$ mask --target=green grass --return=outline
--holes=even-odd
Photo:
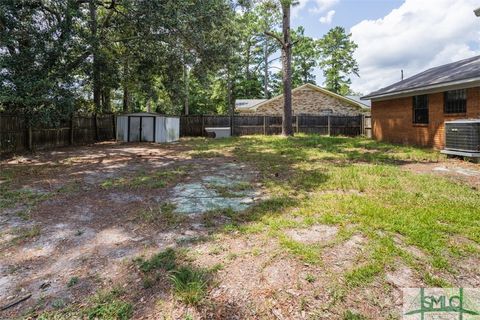
[[[65,301],[62,299],[61,298],[53,300],[51,304],[53,308],[57,309],[61,309],[65,307]]]
[[[138,189],[142,188],[149,189],[154,189],[163,188],[170,184],[179,179],[187,173],[188,169],[187,167],[179,167],[168,170],[162,170],[151,172],[147,172],[139,171],[136,175],[110,179],[104,181],[99,185],[104,189],[121,188],[134,189]]]
[[[300,134],[292,138],[273,136],[250,136],[219,140],[193,139],[188,142],[197,154],[219,153],[226,152],[231,153],[242,162],[248,163],[260,170],[261,181],[270,195],[270,199],[232,217],[232,222],[225,226],[225,232],[263,233],[278,239],[280,245],[289,253],[307,263],[320,263],[321,248],[296,242],[286,236],[281,231],[286,229],[308,227],[319,223],[339,226],[342,231],[349,226],[355,226],[355,231],[367,238],[365,261],[358,261],[353,269],[347,271],[344,278],[347,285],[353,287],[366,285],[384,273],[385,268],[393,263],[396,256],[401,257],[409,265],[418,263],[407,254],[402,253],[402,247],[391,240],[396,235],[401,236],[405,246],[414,246],[426,253],[426,261],[422,261],[422,266],[428,265],[435,271],[453,272],[451,257],[458,257],[460,253],[478,253],[471,243],[480,243],[480,197],[477,191],[468,186],[440,176],[414,173],[401,168],[403,164],[419,162],[436,162],[444,158],[440,153],[426,149],[388,144],[362,138],[330,137]],[[462,237],[469,241],[451,246],[452,237]],[[442,278],[425,278],[429,283],[444,284]],[[352,232],[337,236],[346,240]]]
[[[31,227],[19,228],[14,230],[15,236],[11,241],[13,244],[17,244],[23,241],[34,238],[38,237],[41,233],[41,229],[40,226],[36,225]]]
[[[367,264],[363,266],[354,269],[346,274],[345,279],[348,287],[355,287],[367,284],[373,281],[374,277],[380,273],[382,269],[378,264],[372,264]]]
[[[149,272],[156,269],[162,269],[167,271],[171,271],[177,267],[177,260],[178,254],[174,249],[170,248],[153,256],[149,260],[138,259],[137,262],[141,271],[144,272]]]
[[[140,209],[138,213],[139,218],[144,222],[148,224],[155,223],[161,223],[163,226],[168,227],[176,226],[186,220],[186,216],[175,212],[176,206],[170,203],[162,203],[162,204],[144,208]]]
[[[231,219],[234,219],[237,213],[231,208],[225,208],[221,209],[216,209],[210,210],[202,214],[202,218],[203,222],[206,227],[211,227],[215,226],[218,221],[219,217],[227,217]]]
[[[178,252],[170,248],[153,256],[149,260],[139,259],[136,260],[140,270],[144,274],[143,279],[143,287],[146,289],[153,287],[159,279],[167,274],[172,287],[173,292],[176,298],[186,304],[196,305],[200,303],[205,296],[208,285],[208,280],[210,275],[224,268],[222,264],[217,264],[207,270],[195,267],[184,263],[187,259],[185,252]]]
[[[204,297],[206,293],[207,283],[207,275],[205,271],[195,268],[188,266],[184,266],[172,272],[170,277],[175,295],[178,299],[187,304],[197,305]]]
[[[74,276],[70,278],[67,284],[67,287],[72,287],[79,283],[79,278],[76,276]]]
[[[281,235],[279,238],[280,245],[284,248],[289,252],[296,256],[303,261],[307,263],[316,264],[320,263],[320,256],[321,250],[317,245],[305,244],[291,239],[285,236]]]
[[[127,320],[131,318],[133,314],[133,306],[122,297],[124,294],[123,290],[113,288],[111,291],[101,291],[96,294],[86,302],[79,305],[70,305],[66,307],[64,301],[60,299],[53,300],[52,307],[60,310],[57,310],[44,312],[37,316],[36,319],[43,320],[57,320],[80,319],[85,319],[94,320],[98,319],[107,320]]]
[[[232,198],[243,197],[245,196],[245,192],[243,191],[247,191],[252,189],[252,187],[249,183],[245,182],[240,182],[230,185],[218,185],[213,183],[209,185],[209,188],[215,190],[215,191],[220,197],[227,198]]]
[[[19,188],[15,186],[14,181],[21,181],[24,176],[39,176],[46,175],[57,168],[53,164],[52,166],[44,165],[38,166],[26,165],[22,165],[15,167],[0,167],[0,209],[13,208],[22,206],[26,207],[22,211],[17,214],[24,218],[28,218],[30,210],[33,207],[38,203],[49,198],[52,194],[45,192],[40,192],[36,190],[27,188]]]
[[[133,306],[129,303],[121,299],[122,291],[114,289],[115,290],[104,292],[99,293],[93,297],[92,301],[92,305],[87,308],[84,313],[89,320],[97,319],[114,320],[126,320],[130,319],[133,313]]]
[[[46,193],[41,193],[26,189],[18,189],[12,190],[8,183],[0,185],[0,209],[12,208],[16,206],[25,206],[25,209],[18,213],[19,215],[28,216],[30,209],[35,205],[41,201],[45,200],[49,198],[50,194]]]
[[[436,287],[445,288],[452,287],[452,284],[451,284],[447,281],[438,277],[432,275],[428,273],[426,273],[423,278],[423,280],[427,286],[432,287]]]
[[[310,283],[314,283],[317,279],[316,278],[313,274],[308,274],[305,276],[305,280]]]
[[[44,312],[37,317],[36,319],[41,320],[63,320],[78,319],[82,319],[82,316],[80,312],[75,308],[71,307],[70,308],[66,308],[61,310],[49,311]]]
[[[343,318],[343,320],[367,320],[368,318],[362,315],[355,312],[353,312],[349,310],[348,310],[344,313]]]

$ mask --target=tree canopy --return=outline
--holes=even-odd
[[[321,61],[319,64],[323,71],[325,79],[325,84],[327,89],[339,94],[345,95],[351,92],[349,86],[352,83],[348,75],[353,74],[359,77],[359,68],[357,63],[353,57],[353,54],[357,46],[350,38],[352,34],[346,34],[344,27],[335,27],[328,32],[319,42]]]
[[[191,0],[3,0],[0,5],[0,111],[24,113],[32,124],[38,121],[54,124],[69,118],[74,113],[102,113],[126,111],[155,111],[168,114],[193,113],[227,113],[232,111],[235,98],[268,98],[282,92],[282,73],[279,67],[281,47],[277,41],[266,35],[266,31],[281,34],[282,12],[271,1]],[[292,85],[295,87],[306,82],[316,83],[314,68],[321,67],[325,75],[327,88],[340,93],[348,92],[349,74],[358,74],[358,66],[351,56],[356,47],[342,28],[336,27],[321,39],[314,39],[306,35],[306,29],[300,27],[291,31],[292,53]]]

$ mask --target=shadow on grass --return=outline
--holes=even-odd
[[[433,161],[439,156],[432,152],[385,144],[361,138],[327,137],[313,135],[286,138],[254,136],[219,140],[204,140],[200,143],[195,139],[185,142],[196,150],[208,156],[223,157],[227,162],[239,160],[253,165],[260,170],[262,183],[269,189],[271,198],[263,201],[242,212],[234,213],[228,211],[218,212],[218,216],[227,216],[229,219],[219,219],[207,227],[209,234],[240,230],[266,217],[273,220],[280,219],[285,213],[302,206],[309,201],[307,193],[330,183],[334,176],[336,167],[346,168],[353,167],[357,162],[387,165],[394,165],[402,162]],[[229,303],[213,302],[214,306],[204,306],[201,302],[214,274],[214,270],[202,270],[177,256],[178,250],[172,254],[164,251],[139,263],[137,271],[143,275],[143,287],[153,294],[160,292],[171,292],[184,303],[202,306],[198,312],[211,312],[221,316],[232,312],[240,312],[241,306]],[[193,241],[179,243],[179,249],[192,247],[196,243],[210,240],[209,236]],[[137,157],[137,153],[126,151],[125,158],[120,160],[124,166]],[[129,296],[133,303],[137,304],[142,294]],[[222,154],[222,150],[230,150],[235,159]],[[100,168],[104,162],[100,159],[95,159]],[[116,152],[108,151],[105,157]],[[350,176],[346,175],[347,183]],[[82,164],[77,168],[82,170]],[[346,183],[346,189],[351,186]]]

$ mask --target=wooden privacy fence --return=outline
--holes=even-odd
[[[59,126],[54,128],[42,126],[27,127],[24,116],[8,114],[0,114],[0,153],[23,151],[24,150],[38,150],[78,144],[85,144],[100,141],[110,140],[115,138],[115,115],[111,114],[107,115],[89,116],[75,116],[71,120],[63,122]]]
[[[272,135],[281,133],[282,120],[282,116],[254,115],[241,116],[237,115],[233,116],[199,115],[193,115],[189,116],[181,116],[180,121],[180,136],[204,136],[206,127],[233,127],[232,131],[233,135],[249,135],[253,134]],[[362,115],[354,116],[332,115],[323,116],[317,115],[299,115],[293,117],[293,125],[295,133],[313,133],[325,135],[334,135],[357,136],[366,134],[365,128],[366,120],[369,116]]]
[[[115,115],[81,116],[76,116],[54,128],[38,126],[34,127],[27,127],[24,116],[0,113],[0,153],[5,153],[53,148],[79,144],[84,144],[115,139],[116,124]],[[281,133],[282,118],[280,116],[252,115],[219,116],[213,115],[180,116],[180,136],[204,136],[206,127],[232,127],[233,135],[249,135],[253,134],[272,135]],[[325,135],[337,135],[354,136],[363,135],[370,136],[371,128],[369,115],[349,116],[330,115],[326,116],[312,115],[299,115],[293,117],[294,131],[298,133],[313,133]]]

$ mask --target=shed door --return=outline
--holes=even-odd
[[[134,116],[130,116],[129,119],[129,137],[128,141],[135,142],[136,142],[140,141],[141,127],[141,117]]]
[[[141,141],[152,142],[154,141],[155,121],[155,117],[142,117],[141,128]]]

